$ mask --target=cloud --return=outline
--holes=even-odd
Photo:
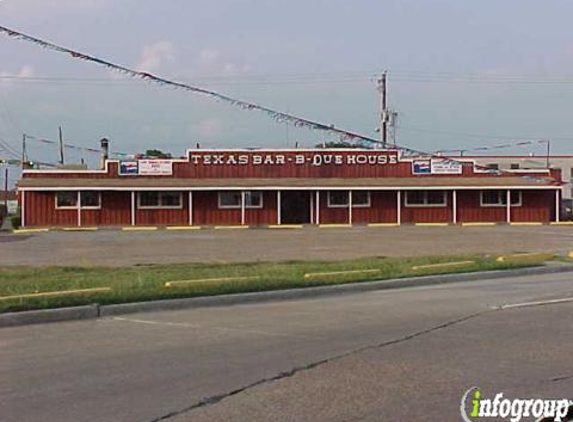
[[[11,83],[14,80],[18,78],[27,78],[34,77],[36,74],[35,69],[30,65],[24,65],[19,71],[14,73],[12,72],[0,72],[0,83],[7,84]]]
[[[211,139],[216,138],[222,133],[224,128],[223,123],[220,119],[216,118],[208,118],[199,122],[198,124],[191,126],[190,131],[191,136],[198,136],[200,137],[199,141],[206,139]]]
[[[135,67],[138,70],[149,72],[155,72],[159,70],[167,63],[173,62],[174,58],[174,49],[172,43],[168,41],[162,41],[144,46],[139,60]]]
[[[242,64],[234,63],[224,59],[220,51],[212,48],[205,48],[199,51],[195,65],[196,73],[203,75],[232,76],[235,76],[247,73],[251,70],[250,66],[246,64]]]
[[[14,1],[11,0],[7,1],[0,1],[0,5],[2,8],[2,13],[4,17],[25,17],[40,16],[44,18],[52,16],[73,14],[78,13],[92,12],[106,7],[115,3],[111,0],[20,0]]]

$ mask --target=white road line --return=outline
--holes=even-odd
[[[169,322],[158,321],[137,319],[129,318],[117,317],[113,317],[112,320],[127,322],[144,324],[153,325],[162,325],[167,326],[180,327],[209,330],[232,331],[277,337],[301,337],[293,335],[256,330],[242,328],[224,327],[213,327],[187,323]]]
[[[564,303],[573,302],[573,297],[563,298],[543,301],[529,302],[520,303],[514,304],[507,304],[494,308],[497,309],[502,309],[500,310],[536,306],[547,305]]]

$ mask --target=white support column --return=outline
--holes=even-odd
[[[316,192],[315,205],[315,221],[316,225],[319,225],[320,223],[320,191],[317,190]]]
[[[188,193],[188,205],[189,211],[188,209],[189,214],[189,218],[188,222],[189,226],[193,226],[193,193],[194,192],[190,191]]]
[[[281,225],[282,216],[281,213],[281,201],[282,197],[281,193],[282,193],[279,189],[277,192],[277,225]]]
[[[79,228],[82,224],[81,205],[81,191],[77,191],[77,225]]]
[[[352,225],[353,221],[353,197],[352,190],[349,190],[348,193],[348,201],[349,205],[348,212],[348,224],[351,225]]]
[[[561,208],[560,197],[560,190],[558,189],[556,189],[555,194],[555,208],[556,212],[555,217],[555,222],[560,222],[560,212]]]
[[[458,221],[457,214],[457,192],[458,191],[454,190],[452,192],[452,205],[453,209],[452,211],[453,219],[453,223],[454,225],[457,224],[457,219]]]
[[[25,194],[25,190],[22,190],[21,193],[21,227],[25,227],[26,223],[26,207],[25,198],[26,198]]]
[[[508,189],[507,188],[506,195],[506,220],[507,224],[510,224],[511,222],[511,191]]]
[[[401,192],[399,189],[397,192],[397,202],[396,200],[397,206],[397,224],[400,225],[401,225]]]
[[[245,225],[245,191],[241,191],[241,225]]]
[[[135,226],[136,222],[136,212],[135,201],[135,191],[131,191],[131,222],[130,222],[132,226]]]
[[[314,224],[314,196],[312,191],[309,191],[310,201],[310,224]]]

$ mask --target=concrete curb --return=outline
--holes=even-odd
[[[56,309],[31,311],[0,314],[0,327],[4,327],[62,321],[78,320],[135,313],[207,307],[218,307],[235,305],[331,296],[340,294],[425,286],[492,279],[499,279],[523,276],[551,274],[573,272],[573,265],[563,264],[557,265],[509,270],[500,270],[461,274],[450,274],[375,281],[326,286],[302,288],[261,292],[232,294],[194,298],[174,299],[98,306],[97,304],[93,305]]]
[[[0,327],[8,327],[24,325],[63,321],[78,320],[98,318],[100,314],[98,304],[54,309],[38,310],[0,314]]]

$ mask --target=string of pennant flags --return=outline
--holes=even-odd
[[[383,143],[376,139],[338,128],[333,125],[328,125],[269,108],[255,103],[241,100],[213,91],[183,83],[170,80],[154,75],[148,72],[139,71],[104,60],[100,58],[57,45],[5,27],[0,26],[0,31],[10,37],[15,38],[38,45],[43,48],[66,54],[75,59],[96,63],[118,73],[162,86],[175,88],[207,96],[217,101],[226,103],[244,110],[262,112],[278,123],[288,123],[298,128],[305,128],[319,130],[341,136],[344,140],[371,143]]]
[[[117,73],[164,87],[168,87],[202,95],[219,102],[225,103],[243,110],[261,112],[278,123],[286,123],[298,128],[304,128],[312,130],[317,130],[340,137],[341,140],[358,143],[364,145],[381,144],[385,143],[377,139],[339,128],[332,124],[326,124],[273,109],[253,102],[245,101],[214,91],[160,77],[148,72],[139,71],[90,55],[79,52],[26,34],[0,25],[0,32],[10,37],[34,44],[46,49],[66,54],[75,59],[97,64]],[[429,158],[436,158],[446,162],[460,163],[459,161],[446,156],[414,149],[392,143],[406,156],[423,156]],[[504,171],[476,165],[485,171],[500,174]]]

